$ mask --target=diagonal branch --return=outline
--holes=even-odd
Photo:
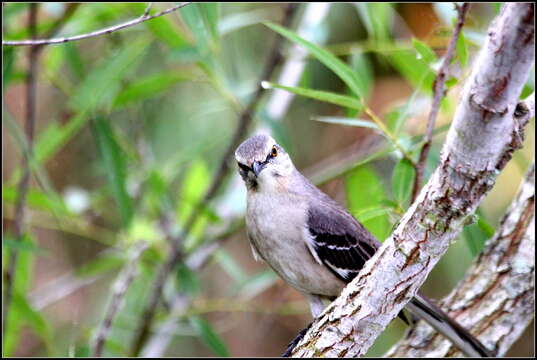
[[[147,247],[147,242],[141,241],[133,245],[133,247],[130,261],[125,267],[114,284],[112,297],[109,305],[107,309],[105,317],[97,333],[95,342],[93,348],[93,356],[97,357],[101,357],[105,342],[111,328],[113,320],[121,307],[122,301],[131,283],[135,278],[138,265],[138,260]]]
[[[37,91],[36,86],[39,57],[41,53],[42,45],[32,46],[29,50],[29,67],[26,80],[26,120],[25,127],[26,137],[25,142],[27,145],[25,150],[23,150],[23,175],[19,183],[18,190],[18,195],[15,206],[15,211],[14,236],[17,241],[21,241],[23,236],[26,217],[26,209],[25,202],[30,183],[30,163],[32,156],[36,117],[36,101]],[[3,334],[6,334],[8,318],[12,295],[18,255],[17,249],[12,249],[10,255],[9,263],[3,275],[4,279],[3,308],[2,326]],[[47,36],[51,36],[61,29],[67,21],[75,12],[80,4],[69,4],[62,15],[52,26]],[[37,18],[38,4],[30,4],[29,23],[29,29],[32,37],[37,37]]]
[[[187,220],[180,236],[170,237],[171,249],[168,257],[157,273],[149,299],[143,313],[135,335],[131,353],[132,356],[137,356],[146,342],[149,335],[154,317],[161,298],[165,282],[177,263],[183,258],[183,254],[181,245],[182,241],[190,231],[202,212],[203,209],[207,204],[216,194],[224,180],[229,170],[229,163],[235,149],[246,133],[251,122],[253,114],[263,94],[264,90],[261,86],[261,80],[271,78],[275,70],[281,59],[280,53],[282,40],[279,35],[275,41],[271,50],[262,75],[258,83],[257,89],[247,105],[241,112],[239,116],[239,122],[230,142],[221,160],[212,182],[200,203],[194,208],[191,215]],[[287,6],[283,21],[284,26],[288,26],[298,5],[292,3]]]
[[[498,356],[504,356],[511,346],[519,337],[534,317],[535,265],[535,168],[532,164],[516,198],[504,216],[496,233],[487,243],[484,250],[474,262],[461,282],[442,302],[443,308],[449,311],[450,315],[479,336],[482,342],[494,347]],[[421,322],[417,327],[411,330],[407,337],[394,346],[386,356],[392,357],[458,357],[462,355],[450,343],[441,337],[429,326]]]
[[[18,194],[15,206],[15,216],[13,232],[13,236],[17,242],[21,242],[24,235],[24,230],[26,218],[26,197],[29,189],[30,181],[30,159],[32,150],[36,118],[36,83],[38,56],[39,52],[37,47],[32,47],[29,51],[29,67],[26,79],[26,114],[25,129],[28,146],[28,153],[24,154],[22,161],[24,172],[18,186]],[[7,326],[15,279],[15,275],[18,261],[18,252],[16,248],[12,248],[10,252],[9,262],[7,268],[4,272],[4,283],[2,321],[2,337],[3,341],[8,330]],[[28,25],[31,36],[35,37],[37,33],[37,22],[38,4],[32,3],[29,8],[29,16]]]
[[[439,69],[435,79],[433,88],[434,92],[433,100],[428,118],[426,133],[423,146],[422,146],[418,161],[415,167],[416,171],[411,198],[411,203],[415,200],[420,190],[427,158],[430,149],[434,127],[439,110],[441,101],[444,96],[445,87],[445,83],[448,76],[449,65],[454,55],[456,44],[461,30],[464,24],[466,14],[471,4],[465,3],[461,6],[455,4],[458,14],[458,18],[451,38],[442,63]]]
[[[522,146],[523,127],[528,122],[521,119],[518,99],[534,59],[534,3],[509,3],[504,5],[500,14],[490,26],[485,44],[475,62],[472,74],[467,82],[443,149],[441,162],[429,181],[393,233],[336,300],[314,321],[303,339],[293,351],[292,355],[299,357],[322,356],[359,356],[364,354],[389,323],[415,295],[431,270],[472,215],[480,202],[493,186],[498,175],[512,156],[513,151]]]
[[[45,45],[60,44],[72,41],[76,41],[93,37],[109,34],[138,24],[167,14],[185,6],[191,4],[188,2],[182,3],[162,11],[153,15],[149,15],[150,5],[140,17],[121,24],[102,29],[89,33],[66,37],[47,39],[15,40],[2,40],[2,46],[28,46]]]

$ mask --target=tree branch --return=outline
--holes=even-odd
[[[484,250],[473,263],[465,277],[451,293],[441,302],[445,310],[466,328],[479,335],[481,341],[490,348],[494,348],[498,356],[504,356],[511,346],[519,337],[534,317],[535,263],[535,185],[535,170],[532,164],[516,198],[504,216],[496,233],[487,243]],[[458,357],[463,356],[451,343],[440,336],[428,325],[421,323],[387,353],[388,357]]]
[[[97,333],[93,349],[93,356],[97,357],[101,357],[103,348],[114,318],[117,313],[120,309],[123,300],[128,288],[135,277],[138,264],[138,259],[147,247],[147,242],[141,241],[133,245],[131,258],[129,262],[125,267],[114,284],[112,297],[109,305],[107,309],[105,317]]]
[[[357,277],[345,288],[340,296],[314,321],[302,340],[292,352],[293,356],[301,357],[322,356],[362,356],[388,324],[414,296],[430,272],[493,185],[497,176],[511,157],[513,151],[521,147],[521,139],[524,122],[515,115],[518,98],[533,62],[534,32],[534,5],[530,3],[507,3],[489,29],[487,39],[475,63],[472,74],[468,80],[443,149],[441,163],[391,236],[365,265]]]
[[[26,146],[23,150],[22,166],[24,171],[18,187],[18,194],[15,206],[14,235],[16,241],[22,241],[26,218],[26,197],[29,189],[31,169],[30,160],[33,155],[33,144],[36,120],[37,74],[39,58],[42,48],[39,44],[29,49],[29,66],[26,81],[26,121],[25,125],[26,137]],[[11,249],[9,263],[4,274],[3,313],[2,324],[3,334],[6,334],[8,318],[18,257],[18,249]],[[52,36],[59,30],[78,8],[79,4],[69,4],[62,15],[52,26],[47,35]],[[29,31],[32,37],[37,37],[37,20],[38,4],[30,4],[29,21]]]
[[[191,4],[187,1],[153,15],[149,15],[150,5],[140,17],[127,22],[89,33],[68,37],[47,39],[15,40],[2,40],[2,46],[30,46],[43,45],[60,44],[72,41],[76,41],[88,38],[109,34],[138,24],[167,14],[185,6]]]
[[[17,242],[21,242],[23,237],[26,218],[26,197],[30,183],[30,159],[32,151],[36,118],[36,77],[38,57],[38,48],[34,46],[29,51],[29,66],[26,81],[26,116],[25,129],[28,147],[28,151],[23,156],[22,160],[24,171],[18,187],[18,194],[15,206],[15,217],[13,235]],[[9,313],[13,291],[14,281],[18,257],[18,250],[14,247],[10,252],[9,262],[4,273],[3,313],[2,320],[2,337],[4,341],[7,330],[7,326]],[[38,4],[31,3],[29,9],[29,18],[28,23],[29,31],[32,37],[36,37],[37,33],[37,22]]]
[[[466,14],[471,4],[465,3],[461,6],[454,4],[458,13],[458,18],[451,38],[442,63],[435,79],[433,87],[434,91],[433,101],[431,106],[431,110],[429,114],[425,138],[418,161],[415,167],[416,173],[412,190],[411,203],[415,200],[420,190],[427,158],[430,149],[434,127],[439,110],[441,101],[444,96],[445,84],[448,76],[449,66],[453,58],[457,41],[461,30],[464,24]]]
[[[221,160],[212,182],[203,198],[192,211],[191,216],[187,219],[180,235],[170,238],[171,245],[170,254],[158,272],[155,280],[148,304],[144,310],[133,344],[131,355],[136,356],[139,354],[148,337],[155,314],[158,305],[162,296],[162,292],[165,282],[177,263],[183,256],[181,245],[182,241],[189,232],[197,220],[202,210],[207,204],[216,194],[222,183],[229,169],[229,163],[234,154],[234,150],[239,144],[246,133],[251,122],[252,116],[261,97],[264,91],[260,84],[262,80],[270,78],[275,70],[281,59],[280,51],[282,40],[281,36],[278,35],[273,45],[264,69],[255,92],[248,104],[241,112],[239,118],[239,122],[230,142]],[[283,22],[284,26],[288,26],[296,9],[297,4],[290,3],[287,7]]]

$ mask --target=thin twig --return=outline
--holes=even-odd
[[[265,90],[261,85],[261,81],[259,81],[256,91],[246,107],[242,111],[239,118],[239,122],[232,138],[227,148],[224,152],[219,167],[216,172],[214,179],[211,185],[204,196],[203,200],[199,203],[186,223],[185,228],[188,229],[193,225],[199,215],[200,210],[205,206],[210,199],[212,199],[220,187],[230,167],[230,160],[233,156],[235,150],[242,140],[246,133],[251,122],[254,111]],[[275,41],[272,50],[266,63],[264,71],[261,77],[262,81],[271,78],[277,65],[281,62],[281,57],[280,48],[283,40],[281,36],[278,36]],[[285,27],[289,26],[292,16],[296,10],[297,4],[290,3],[287,7],[282,24]]]
[[[464,23],[466,14],[470,7],[470,3],[465,3],[461,6],[455,4],[458,14],[458,18],[451,38],[442,63],[434,81],[434,92],[433,101],[429,115],[424,143],[422,147],[418,161],[415,167],[416,174],[413,186],[411,202],[414,202],[420,190],[427,158],[432,141],[432,136],[441,101],[444,95],[445,83],[448,74],[449,66],[453,57],[459,35]]]
[[[25,126],[27,147],[23,153],[23,164],[24,172],[18,187],[18,195],[15,207],[15,213],[14,236],[17,241],[21,241],[25,224],[26,214],[25,202],[30,182],[30,163],[32,155],[33,147],[34,132],[36,120],[36,88],[37,66],[42,47],[38,45],[30,47],[29,54],[29,67],[26,82],[26,122]],[[18,257],[17,249],[12,249],[8,267],[4,274],[3,314],[2,325],[3,340],[6,334],[8,318]],[[52,36],[58,31],[73,14],[80,4],[69,4],[62,15],[52,26],[46,36]],[[37,37],[37,18],[38,4],[30,3],[29,24],[29,31],[32,38]]]
[[[280,50],[283,39],[278,35],[272,48],[256,90],[248,104],[242,111],[239,117],[239,122],[230,142],[221,160],[212,182],[208,190],[205,194],[201,202],[195,207],[183,228],[181,235],[177,236],[171,238],[171,247],[169,255],[157,274],[149,300],[141,318],[140,324],[136,333],[132,347],[131,356],[138,356],[148,337],[156,311],[158,305],[162,296],[162,291],[166,280],[174,268],[176,263],[183,257],[181,246],[182,239],[186,237],[197,220],[206,204],[214,197],[224,180],[229,168],[229,162],[236,148],[246,133],[251,122],[254,111],[264,91],[260,84],[262,80],[270,79],[281,59]],[[292,3],[288,5],[284,16],[283,25],[288,27],[298,4]]]
[[[28,148],[28,153],[24,155],[22,160],[24,171],[23,175],[19,183],[17,200],[15,206],[15,219],[13,235],[17,242],[21,242],[24,232],[26,213],[26,208],[25,203],[30,181],[30,158],[32,150],[36,117],[36,78],[38,54],[38,50],[35,46],[30,48],[29,53],[29,67],[26,79],[26,115],[25,130],[27,138]],[[8,317],[12,298],[15,274],[18,257],[18,252],[16,248],[12,248],[10,252],[9,264],[4,274],[3,312],[2,323],[2,329],[3,341],[6,337]],[[38,3],[31,3],[29,9],[29,16],[28,25],[31,36],[35,38],[37,35],[37,21]]]
[[[147,247],[147,243],[143,241],[139,241],[133,248],[130,262],[121,273],[113,286],[113,294],[104,319],[97,333],[93,351],[93,355],[96,357],[101,357],[106,339],[111,327],[114,317],[119,310],[127,290],[134,278],[136,274],[138,263],[138,259]]]
[[[128,27],[130,27],[138,24],[167,14],[185,6],[190,4],[189,2],[185,2],[165,10],[153,15],[149,15],[147,9],[140,17],[121,24],[102,29],[89,33],[68,37],[32,40],[3,40],[1,45],[12,46],[26,46],[45,45],[60,44],[72,41],[76,41],[84,39],[103,35],[112,33]]]
[[[144,12],[143,16],[148,16],[151,10],[152,6],[153,3],[152,2],[148,3],[148,4]]]

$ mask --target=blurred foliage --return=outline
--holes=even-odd
[[[20,242],[11,233],[21,171],[21,155],[29,149],[23,130],[24,82],[27,72],[27,48],[3,46],[3,150],[10,154],[4,161],[2,194],[4,230],[2,250],[4,269],[13,250],[19,252],[11,311],[4,340],[3,356],[90,356],[96,330],[101,324],[116,276],[127,261],[129,250],[140,239],[150,245],[140,258],[140,271],[130,286],[105,343],[105,356],[126,356],[156,273],[169,251],[169,237],[177,234],[194,211],[200,212],[184,245],[186,258],[221,236],[227,238],[236,232],[235,220],[245,214],[244,190],[233,170],[214,200],[198,208],[237,124],[239,113],[255,90],[272,42],[278,34],[285,38],[282,54],[286,62],[293,44],[305,51],[306,65],[293,84],[265,78],[266,96],[257,106],[252,128],[267,127],[288,150],[300,170],[377,133],[384,137],[387,147],[334,175],[327,175],[332,180],[343,172],[342,182],[329,182],[325,190],[344,201],[349,209],[380,241],[385,240],[409,205],[416,161],[422,142],[435,73],[451,34],[454,14],[451,4],[406,4],[384,3],[332,4],[315,28],[308,28],[305,9],[313,4],[300,4],[291,29],[279,26],[286,4],[194,3],[161,17],[107,35],[43,48],[39,63],[37,132],[30,164],[34,178],[26,202],[31,217],[28,229]],[[181,262],[163,291],[165,307],[159,308],[154,330],[171,321],[174,326],[166,356],[207,355],[278,355],[309,316],[306,306],[295,308],[287,285],[283,293],[277,276],[261,264],[253,266],[244,233],[240,232],[240,246],[224,243],[204,271]],[[514,155],[517,165],[508,165],[509,180],[500,179],[490,198],[500,199],[501,206],[486,203],[477,211],[478,221],[462,231],[463,246],[454,246],[436,268],[425,288],[436,296],[445,295],[494,231],[494,226],[516,190],[525,168],[534,156],[533,131],[529,131],[525,149]],[[425,174],[428,178],[438,162],[441,146],[460,91],[471,70],[471,64],[486,35],[487,26],[500,9],[498,4],[475,4],[459,39]],[[86,33],[136,18],[146,10],[146,3],[89,3],[80,5],[57,36]],[[28,39],[27,3],[3,3],[3,39]],[[44,35],[64,13],[66,3],[40,3],[37,32]],[[267,100],[277,92],[291,94],[292,102],[282,119],[270,118]],[[397,319],[373,346],[368,355],[379,356],[403,333]],[[169,312],[178,293],[189,299],[183,312]],[[220,308],[195,308],[196,301],[220,299]],[[302,315],[288,330],[285,319],[298,313]],[[265,309],[271,322],[255,314],[254,307]],[[167,4],[153,3],[150,14],[166,9]],[[523,94],[533,92],[534,82],[531,75]],[[427,35],[415,35],[420,27],[427,27]],[[250,323],[238,313],[247,310]],[[407,14],[420,13],[418,20]],[[257,341],[252,334],[263,333]]]

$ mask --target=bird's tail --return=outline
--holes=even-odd
[[[443,311],[429,299],[421,294],[417,294],[407,305],[407,309],[416,316],[424,320],[428,323],[435,329],[450,340],[468,357],[493,357],[494,355],[476,338]]]

